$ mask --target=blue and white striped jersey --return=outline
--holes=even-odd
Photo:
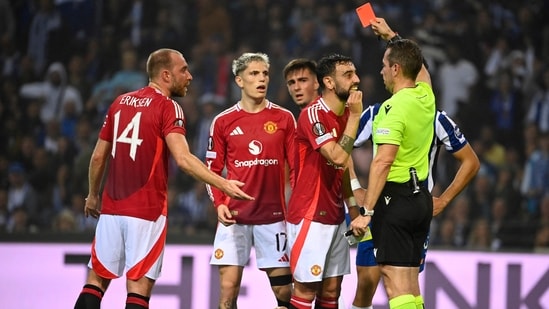
[[[434,175],[436,175],[436,161],[441,146],[444,146],[448,152],[453,153],[461,149],[467,144],[467,140],[455,122],[443,111],[437,110],[434,123],[434,134],[431,149],[429,153],[429,175],[427,180],[428,184],[428,190],[432,190],[435,182]],[[354,146],[355,148],[363,145],[366,141],[371,140],[372,132],[372,124],[374,119],[378,112],[381,104],[377,103],[369,106],[363,111],[360,121]]]

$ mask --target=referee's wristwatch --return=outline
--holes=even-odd
[[[374,210],[369,210],[365,207],[360,207],[359,211],[360,213],[360,215],[365,216],[373,216],[374,214]]]

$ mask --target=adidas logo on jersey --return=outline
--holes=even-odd
[[[238,125],[230,134],[230,136],[242,135],[244,134],[242,130]]]

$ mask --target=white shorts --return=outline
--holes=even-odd
[[[92,268],[100,277],[111,279],[121,277],[126,269],[126,278],[136,280],[145,276],[156,281],[160,276],[165,245],[167,228],[165,216],[160,216],[155,222],[133,217],[101,214],[97,223],[95,236],[92,246],[91,258],[88,267]]]
[[[228,226],[218,224],[213,246],[214,250],[210,263],[212,265],[231,265],[244,266],[248,263],[252,246],[254,246],[256,257],[256,264],[259,269],[289,267],[289,260],[287,252],[287,242],[286,225],[285,221],[281,221],[275,223],[260,225],[251,225],[235,224]]]
[[[298,224],[287,223],[288,240],[292,273],[295,280],[299,282],[317,282],[321,281],[325,278],[335,277],[350,274],[350,250],[349,245],[343,235],[347,229],[345,220],[339,225],[328,225],[317,222],[305,221],[305,219]]]

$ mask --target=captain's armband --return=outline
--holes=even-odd
[[[355,139],[349,136],[344,134],[345,135],[342,135],[338,142],[338,143],[344,150],[346,152],[350,155],[353,149],[353,145],[355,141]]]

